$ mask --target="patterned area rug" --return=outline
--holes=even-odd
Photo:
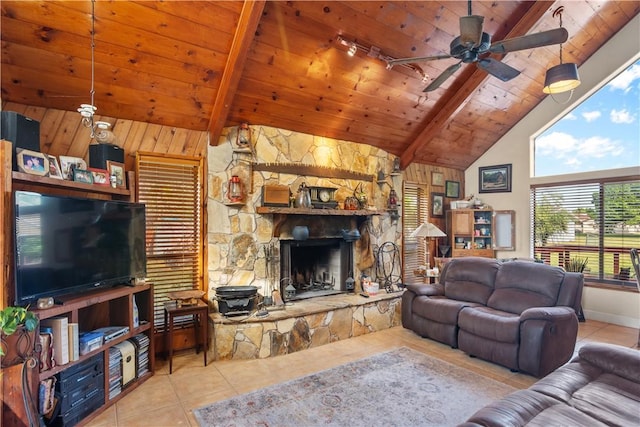
[[[203,407],[193,411],[201,426],[259,426],[264,427],[301,426],[454,426],[464,421],[477,410],[489,403],[502,397],[515,389],[467,370],[404,347],[388,352],[379,354],[297,379],[265,388]]]

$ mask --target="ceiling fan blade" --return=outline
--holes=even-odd
[[[446,59],[451,58],[452,55],[444,54],[442,55],[427,56],[415,57],[403,58],[387,60],[387,68],[390,69],[396,65],[400,65],[410,63],[423,62],[435,60]]]
[[[470,15],[468,16],[463,16],[459,18],[460,26],[460,43],[469,48],[480,46],[482,35],[484,16]]]
[[[568,33],[566,29],[561,27],[555,29],[505,40],[493,43],[490,48],[489,51],[493,53],[505,53],[539,47],[556,44],[563,43],[568,39]]]
[[[477,66],[495,77],[496,77],[504,82],[508,81],[516,77],[520,74],[520,71],[514,68],[495,59],[491,58],[485,58],[477,61]]]
[[[452,75],[461,67],[462,61],[449,67],[428,85],[422,92],[429,92],[435,90],[441,86],[444,81],[445,81]]]

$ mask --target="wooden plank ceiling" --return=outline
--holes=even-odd
[[[470,64],[464,65],[438,89],[425,95],[423,88],[457,60],[446,59],[387,69],[386,63],[362,50],[350,58],[338,35],[392,58],[448,54],[450,41],[459,34],[459,17],[467,14],[467,1],[275,1],[271,2],[208,1],[96,1],[95,6],[95,103],[98,115],[113,123],[118,118],[210,132],[214,144],[222,128],[246,121],[254,125],[265,125],[378,146],[401,158],[403,167],[413,162],[464,170],[541,100],[545,69],[558,64],[558,45],[510,53],[499,59],[522,72],[519,76],[505,83]],[[90,101],[91,75],[91,1],[2,1],[1,35],[2,39],[2,101],[71,111]],[[570,34],[563,51],[564,62],[581,64],[640,11],[640,1],[583,1],[473,1],[473,14],[485,16],[483,29],[495,41],[556,28],[559,22],[551,15],[557,7],[564,4],[563,24]]]

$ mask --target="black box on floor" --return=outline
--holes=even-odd
[[[40,152],[40,123],[37,121],[12,111],[2,111],[0,117],[0,138],[11,141],[13,145],[13,170],[17,171],[16,148],[20,148]]]
[[[112,161],[122,163],[124,163],[124,150],[118,146],[113,144],[93,144],[89,146],[89,165],[91,168],[106,169],[107,161]]]

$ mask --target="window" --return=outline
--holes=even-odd
[[[532,187],[531,202],[533,211],[534,249],[535,256],[550,264],[561,266],[568,270],[575,271],[584,268],[585,280],[624,286],[635,286],[635,279],[632,275],[633,270],[629,254],[631,248],[640,246],[640,181],[636,179],[617,179],[615,180],[593,180],[567,184],[563,183]]]
[[[414,271],[421,265],[425,265],[426,251],[425,243],[423,238],[414,238],[408,237],[411,232],[428,219],[428,207],[427,194],[426,190],[417,184],[405,182],[404,186],[402,203],[403,207],[403,267],[404,265],[403,279],[404,283],[423,283],[423,279],[414,275]]]
[[[137,183],[138,201],[146,205],[146,217],[147,279],[154,284],[155,324],[157,328],[162,329],[164,322],[164,303],[169,300],[168,295],[172,291],[203,289],[203,271],[202,202],[202,159],[198,158],[171,156],[158,156],[151,154],[137,153]]]
[[[640,128],[638,124],[640,117],[640,60],[636,60],[632,64],[538,136],[534,140],[534,168],[533,175],[537,177],[617,169],[640,166]]]

